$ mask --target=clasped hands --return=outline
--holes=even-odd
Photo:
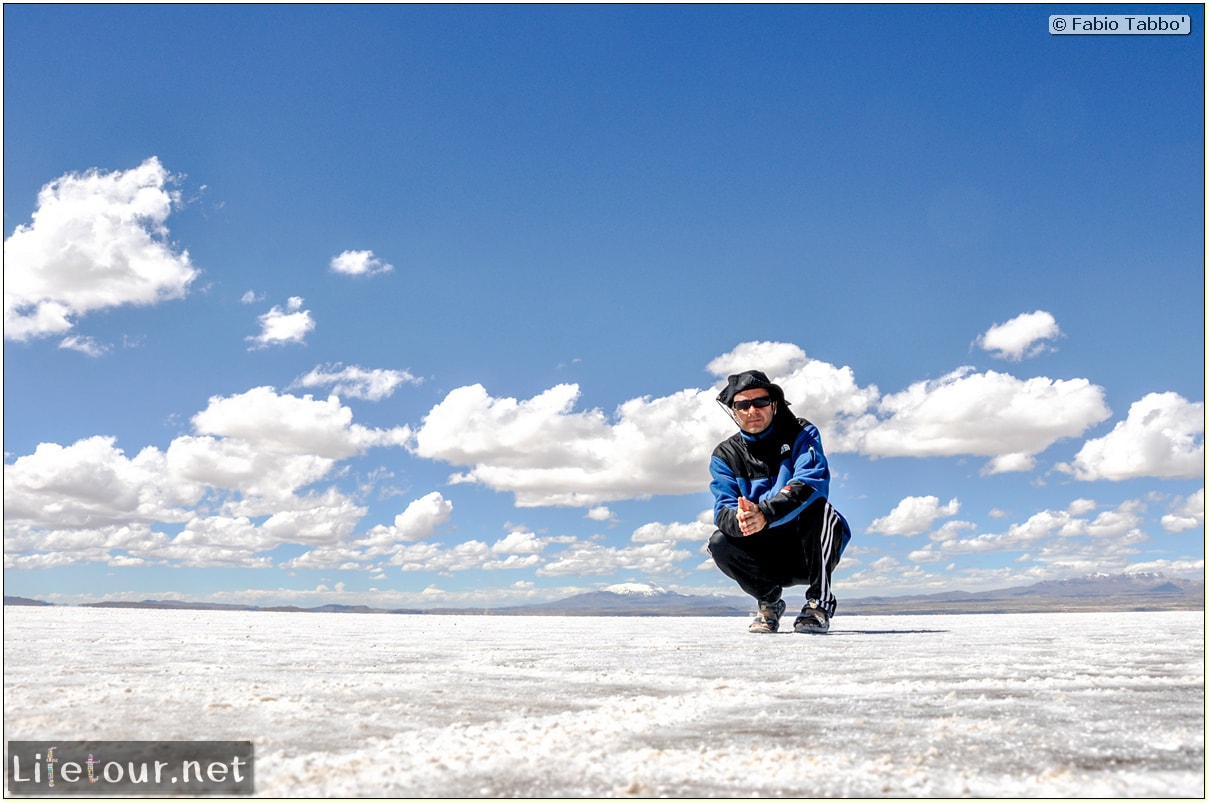
[[[763,513],[755,503],[743,497],[739,497],[738,502],[737,516],[740,529],[743,536],[747,536],[760,531],[766,527],[767,521]]]

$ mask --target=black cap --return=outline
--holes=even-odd
[[[781,387],[771,382],[763,371],[756,370],[750,370],[729,376],[727,383],[717,397],[717,401],[727,407],[732,405],[735,395],[742,392],[757,389],[766,389],[773,400],[780,404],[784,404],[784,394]]]

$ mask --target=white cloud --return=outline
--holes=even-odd
[[[600,505],[589,509],[586,514],[586,518],[596,521],[610,521],[615,520],[616,516],[607,506]]]
[[[539,538],[534,532],[517,530],[489,546],[479,540],[450,545],[425,541],[414,543],[383,543],[366,547],[372,536],[350,544],[313,549],[284,565],[291,568],[353,568],[375,571],[377,565],[365,563],[371,558],[386,556],[388,564],[404,572],[435,572],[447,574],[474,570],[505,571],[536,568],[538,576],[557,577],[584,574],[609,574],[619,571],[643,572],[664,574],[677,572],[676,563],[693,555],[669,542],[638,544],[620,548],[613,548],[571,537]],[[550,543],[561,543],[567,546],[543,565],[542,553]],[[517,583],[514,588],[529,593],[534,589],[532,583]],[[576,589],[567,589],[566,594],[574,594]]]
[[[382,560],[391,565],[405,566],[414,561],[422,561],[424,556],[433,557],[441,553],[441,547],[426,542],[452,517],[453,504],[438,492],[431,492],[409,503],[406,509],[395,517],[391,525],[377,525],[362,535],[345,537],[314,549],[284,564],[288,568],[341,569],[354,569],[376,572],[383,568]],[[439,569],[434,563],[431,570]]]
[[[316,327],[310,311],[301,309],[304,300],[299,297],[290,297],[285,307],[275,306],[268,312],[258,317],[261,328],[260,334],[244,338],[253,344],[248,350],[262,349],[278,344],[303,343],[306,336]]]
[[[1087,441],[1076,455],[1072,464],[1062,464],[1056,467],[1082,480],[1124,480],[1138,477],[1187,478],[1203,477],[1205,464],[1204,443],[1205,408],[1203,402],[1190,402],[1174,392],[1150,393],[1132,405],[1125,421],[1117,423],[1111,432],[1104,437]]]
[[[1097,509],[1098,505],[1094,500],[1080,498],[1073,501],[1067,508],[1067,512],[1075,516],[1085,515]]]
[[[954,531],[937,533],[928,547],[913,554],[911,559],[920,562],[933,562],[961,554],[989,553],[1039,550],[1038,554],[1031,554],[1029,558],[1043,564],[1061,565],[1074,574],[1096,571],[1095,565],[1125,565],[1136,550],[1136,545],[1149,539],[1143,529],[1145,505],[1135,500],[1127,501],[1090,519],[1083,515],[1092,511],[1082,500],[1078,500],[1065,511],[1046,510],[1035,514],[1022,523],[1013,524],[1005,532],[981,534],[970,538],[962,538]]]
[[[601,410],[573,411],[579,386],[564,383],[527,400],[491,397],[480,384],[456,389],[428,413],[414,439],[417,455],[471,468],[451,478],[456,482],[474,482],[515,494],[517,506],[557,505],[594,507],[617,499],[640,498],[660,493],[686,493],[700,490],[708,485],[707,455],[731,427],[712,400],[712,391],[683,391],[668,397],[635,399],[620,405],[612,422]]]
[[[929,530],[937,519],[956,515],[961,508],[958,499],[953,499],[941,507],[939,498],[935,496],[924,496],[920,497],[905,497],[887,516],[873,520],[867,531],[893,535],[915,535]]]
[[[510,554],[502,558],[484,542],[473,540],[445,548],[435,544],[413,544],[402,546],[390,562],[404,572],[437,572],[446,574],[472,570],[505,571],[531,568],[540,563],[541,557],[535,554],[526,555]]]
[[[402,446],[411,435],[407,426],[378,431],[353,423],[351,412],[333,397],[325,401],[278,395],[270,388],[258,388],[232,397],[216,397],[192,419],[196,433],[175,438],[164,452],[149,446],[131,458],[118,448],[114,438],[96,436],[68,445],[41,443],[33,454],[19,457],[4,468],[5,548],[7,565],[33,567],[77,562],[140,558],[156,562],[177,561],[186,565],[266,565],[267,557],[256,554],[284,543],[331,546],[350,539],[365,510],[336,488],[316,489],[311,486],[331,475],[339,462],[376,446]],[[421,537],[448,512],[438,495],[415,501],[397,520],[391,534],[403,539]],[[175,537],[150,529],[155,525],[183,525]]]
[[[415,437],[415,454],[469,468],[453,476],[452,481],[478,483],[515,494],[517,506],[551,505],[597,507],[609,501],[702,491],[708,484],[708,456],[717,443],[734,432],[734,425],[713,401],[718,389],[685,390],[662,397],[641,397],[622,403],[610,417],[599,409],[575,411],[580,387],[563,383],[527,400],[491,397],[481,384],[454,389],[428,413]],[[839,369],[808,358],[792,344],[750,343],[709,363],[714,374],[757,364],[771,371],[802,408],[798,411],[825,429],[844,416],[863,412],[876,397],[877,389],[858,389],[848,368]]]
[[[691,557],[693,553],[687,550],[677,549],[669,541],[614,548],[592,543],[579,543],[557,555],[548,563],[537,570],[538,576],[605,575],[624,570],[655,575],[665,573],[678,562]]]
[[[708,369],[717,377],[752,368],[763,370],[783,388],[794,412],[818,425],[828,454],[855,451],[874,457],[979,455],[991,458],[982,470],[983,475],[1034,470],[1035,456],[1060,439],[1078,436],[1110,415],[1104,400],[1104,390],[1084,379],[1054,380],[1043,377],[1023,379],[992,371],[976,374],[966,366],[937,380],[916,382],[900,393],[882,395],[876,386],[859,386],[851,369],[812,359],[797,345],[773,342],[747,342],[710,362]],[[1016,328],[1037,334],[1051,331],[1045,323],[1046,312],[1018,318]],[[990,342],[1007,343],[1001,336]]]
[[[1033,357],[1052,349],[1048,342],[1060,337],[1062,333],[1055,319],[1050,313],[1041,310],[1031,313],[1023,314],[1005,323],[994,325],[978,338],[976,342],[979,347],[997,357],[1017,362],[1029,357]]]
[[[484,542],[473,540],[447,548],[435,543],[425,542],[401,545],[391,557],[390,563],[405,572],[419,571],[445,573],[481,568],[495,557]]]
[[[861,563],[866,552],[876,556],[879,551],[866,548],[858,537],[848,549],[836,580],[841,597],[860,591],[879,595],[890,593],[922,593],[960,588],[968,591],[1026,585],[1044,580],[1059,580],[1097,572],[1160,572],[1175,577],[1197,577],[1203,573],[1203,559],[1187,556],[1176,559],[1137,560],[1148,540],[1145,501],[1134,499],[1124,501],[1114,508],[1096,514],[1097,504],[1089,499],[1076,499],[1064,511],[1044,510],[997,533],[980,533],[972,522],[949,521],[928,536],[929,544],[905,556],[914,566],[905,566],[889,555]],[[996,553],[1009,556],[995,561],[962,559],[963,555]],[[1196,493],[1186,501],[1195,517]],[[1183,508],[1182,502],[1172,508]]]
[[[703,390],[688,389],[663,397],[642,397],[620,404],[611,416],[598,409],[575,410],[579,385],[562,383],[527,400],[492,397],[481,384],[457,388],[429,411],[415,437],[415,454],[467,468],[451,477],[452,482],[476,483],[514,494],[517,506],[551,505],[595,507],[611,501],[700,491],[707,486],[707,457],[718,442],[734,432],[734,425],[714,402],[718,386]],[[743,344],[708,364],[715,375],[757,366],[784,388],[796,414],[817,423],[829,455],[853,450],[875,457],[990,456],[984,474],[1034,469],[1035,456],[1060,439],[1074,437],[1109,416],[1102,389],[1085,380],[1020,379],[995,372],[976,374],[964,367],[938,380],[916,383],[903,392],[882,397],[875,386],[859,387],[851,369],[811,359],[793,344],[756,342]]]
[[[862,452],[874,457],[980,455],[999,458],[989,470],[1028,464],[1026,456],[1038,454],[1058,440],[1078,435],[1111,415],[1105,403],[1103,389],[1083,379],[1057,380],[1041,377],[1024,380],[991,371],[974,375],[971,368],[961,368],[938,380],[913,383],[907,390],[883,397],[877,410],[887,417],[880,420],[868,415],[850,425],[850,434]]]
[[[706,367],[711,374],[724,380],[730,375],[749,370],[761,370],[771,378],[790,374],[807,362],[806,354],[799,346],[789,343],[762,341],[752,341],[739,344],[735,349],[712,360]]]
[[[41,188],[30,225],[18,225],[4,245],[4,338],[22,340],[67,332],[80,315],[129,304],[148,305],[183,297],[199,272],[192,264],[187,251],[177,251],[167,238],[166,218],[179,203],[179,193],[165,188],[174,180],[154,156],[131,170],[108,173],[93,169],[82,174],[67,174]]]
[[[73,350],[91,357],[98,357],[103,356],[111,351],[111,346],[98,343],[95,339],[89,336],[79,336],[73,335],[64,338],[59,345],[59,349]]]
[[[1030,471],[1037,465],[1034,455],[1014,453],[994,456],[979,472],[985,476],[1014,472],[1025,472]]]
[[[265,386],[211,401],[191,419],[193,432],[174,439],[163,452],[151,446],[129,459],[111,438],[87,439],[65,447],[47,443],[5,468],[5,541],[8,566],[37,567],[81,561],[239,566],[270,565],[266,552],[282,544],[305,544],[310,550],[284,565],[290,568],[427,571],[536,569],[543,576],[676,571],[675,563],[696,556],[714,528],[708,509],[693,522],[650,522],[634,529],[629,545],[615,549],[571,536],[541,537],[521,527],[493,543],[474,540],[454,547],[431,542],[452,519],[453,503],[436,491],[411,502],[392,522],[358,533],[367,486],[352,496],[324,483],[341,474],[341,463],[375,446],[409,446],[417,455],[458,465],[454,479],[514,493],[517,505],[581,505],[593,521],[615,521],[606,502],[656,494],[703,493],[708,484],[708,454],[735,428],[714,402],[717,387],[628,400],[611,412],[577,409],[578,385],[559,385],[526,400],[491,397],[481,385],[455,389],[429,411],[415,437],[407,426],[379,430],[359,425],[338,397],[291,396]],[[1106,411],[1100,389],[1083,380],[1022,379],[967,369],[882,399],[875,388],[858,386],[850,370],[814,360],[789,344],[745,344],[710,365],[739,371],[762,354],[799,412],[831,430],[824,442],[834,454],[837,443],[880,455],[989,454],[995,467],[1021,467],[1045,446]],[[1138,511],[1124,507],[1089,518],[1096,504],[1078,499],[1064,512],[1047,511],[997,534],[970,535],[971,523],[950,520],[931,533],[929,546],[911,554],[921,564],[975,551],[1040,550],[1046,565],[1082,566],[1094,551],[1082,544],[1058,545],[1045,540],[1070,536],[1105,539],[1120,564],[1144,535]],[[870,531],[905,535],[926,532],[961,509],[959,503],[926,496],[905,498],[890,514],[873,522]],[[386,394],[410,375],[334,365],[318,366],[296,383],[355,387],[347,396]],[[1203,523],[1203,493],[1171,509],[1162,524],[1173,532]],[[859,554],[850,550],[848,566],[859,565]],[[173,536],[153,529],[167,523]]]
[[[304,497],[304,503],[296,509],[281,509],[273,512],[258,528],[272,544],[329,544],[342,542],[351,536],[357,523],[367,511],[342,494],[329,492],[325,495]]]
[[[318,543],[317,547],[283,564],[283,568],[357,570],[379,573],[387,565],[401,566],[405,571],[418,570],[428,561],[428,570],[447,570],[451,566],[464,564],[466,553],[481,554],[484,545],[476,541],[469,542],[446,554],[439,545],[426,543],[451,517],[454,505],[438,492],[431,492],[409,503],[405,510],[396,516],[391,525],[377,525],[359,537],[351,534],[351,526],[337,538],[329,538],[324,541],[308,542],[296,537],[290,542],[297,543]],[[451,561],[440,557],[447,554],[456,556]]]
[[[1169,532],[1180,532],[1204,526],[1205,520],[1205,490],[1201,488],[1173,507],[1172,512],[1163,516],[1160,521],[1164,529]]]
[[[263,386],[230,397],[212,396],[207,408],[194,416],[192,421],[198,434],[219,436],[228,439],[239,439],[252,444],[258,452],[309,455],[332,459],[344,459],[373,446],[403,446],[410,437],[410,429],[405,426],[384,430],[372,429],[353,423],[353,412],[334,395],[322,400],[277,393],[272,387]]]
[[[545,549],[545,542],[534,533],[526,530],[514,530],[491,546],[492,552],[500,554],[525,555],[538,555]]]
[[[1088,523],[1087,535],[1094,537],[1117,537],[1138,532],[1144,523],[1143,515],[1146,509],[1145,503],[1137,500],[1130,500],[1119,505],[1114,509],[1103,511]]]
[[[229,515],[265,516],[284,509],[294,509],[300,504],[309,504],[299,494],[299,490],[323,479],[333,470],[337,459],[310,454],[260,448],[257,442],[239,438],[225,438],[186,435],[173,439],[165,454],[169,472],[164,482],[188,481],[208,487]]]
[[[376,369],[368,369],[353,365],[345,367],[338,363],[316,367],[295,381],[291,386],[305,388],[330,386],[334,394],[344,397],[378,401],[391,396],[397,387],[405,383],[418,384],[422,381],[404,370]]]
[[[333,258],[330,263],[330,269],[334,272],[346,275],[374,275],[393,271],[393,265],[384,263],[374,255],[371,250],[347,250]]]
[[[438,526],[448,522],[453,508],[452,503],[447,500],[438,492],[432,492],[409,504],[407,508],[394,519],[394,527],[401,539],[411,541],[419,540],[430,537]]]
[[[706,543],[716,528],[711,521],[707,522],[699,520],[687,523],[677,522],[666,524],[659,522],[651,522],[638,527],[632,534],[631,539],[632,543],[661,543],[672,544],[685,541],[696,543]]]
[[[187,552],[195,553],[205,550],[233,550],[250,554],[277,545],[246,516],[213,515],[197,517],[189,521],[181,532],[172,539],[171,546],[179,557]]]
[[[10,525],[37,525],[48,531],[64,532],[112,526],[144,525],[154,521],[183,521],[190,515],[184,507],[200,500],[204,488],[189,481],[163,482],[168,470],[164,454],[153,448],[146,448],[133,458],[128,458],[111,437],[93,436],[67,446],[51,443],[39,444],[33,454],[19,457],[4,469],[4,506],[6,533]]]

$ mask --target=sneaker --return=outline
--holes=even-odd
[[[802,633],[826,633],[829,629],[829,616],[816,600],[808,600],[801,613],[795,620],[794,627],[795,632]]]
[[[756,617],[749,627],[749,632],[756,633],[776,633],[779,626],[779,621],[786,607],[784,600],[779,600],[774,603],[761,602]]]

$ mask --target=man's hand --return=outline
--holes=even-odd
[[[764,529],[767,524],[766,518],[755,503],[741,496],[738,500],[738,520],[741,532],[745,537]]]

